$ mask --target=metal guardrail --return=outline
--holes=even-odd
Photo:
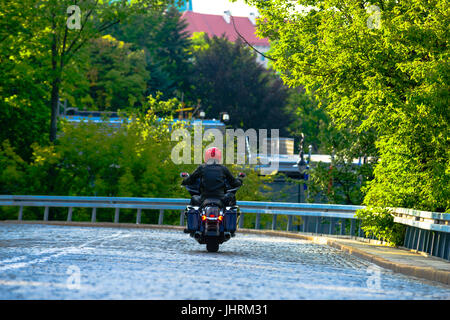
[[[429,212],[411,209],[399,208],[388,208],[395,213],[394,222],[400,223],[406,225],[406,230],[404,242],[404,247],[415,250],[419,252],[424,252],[433,256],[437,256],[445,259],[450,260],[450,214],[446,213]]]
[[[72,209],[77,207],[82,208],[93,208],[91,222],[96,222],[96,208],[115,208],[114,222],[119,222],[120,209],[137,209],[136,223],[141,223],[142,209],[160,209],[159,223],[162,225],[164,210],[184,210],[189,201],[188,199],[154,198],[99,197],[59,196],[38,196],[0,195],[0,205],[5,206],[19,206],[19,220],[23,219],[23,207],[44,207],[44,221],[48,220],[49,212],[49,207],[64,207],[68,208],[68,213],[67,220],[72,221]],[[341,225],[347,219],[352,220],[350,228],[350,234],[353,234],[355,227],[355,211],[364,207],[358,206],[352,206],[325,204],[291,203],[272,202],[244,201],[237,201],[241,213],[256,213],[255,228],[260,229],[260,214],[269,214],[273,215],[272,224],[272,229],[276,228],[278,215],[288,215],[287,229],[292,231],[292,220],[293,216],[302,216],[304,221],[302,231],[309,232],[319,232],[319,225],[323,221],[320,219],[328,219],[329,224],[328,233],[334,233],[337,220],[341,220]],[[316,217],[316,226],[311,227],[307,217]],[[184,214],[180,215],[180,225],[184,225]],[[240,227],[243,227],[244,220],[242,215],[240,221]],[[345,228],[340,227],[341,234],[345,234]]]
[[[272,230],[277,229],[277,219],[279,215],[287,216],[287,231],[293,231],[293,217],[298,215],[302,217],[301,231],[298,225],[298,231],[326,234],[335,234],[357,236],[364,237],[358,218],[354,216],[357,211],[365,206],[325,204],[275,202],[246,201],[238,201],[241,215],[239,227],[243,227],[245,213],[256,213],[254,228],[261,229],[261,214],[272,214]],[[51,196],[0,195],[0,206],[19,206],[18,219],[23,220],[23,207],[44,207],[44,221],[49,220],[49,207],[63,207],[68,208],[67,221],[71,221],[73,208],[92,208],[91,222],[96,222],[96,208],[108,208],[115,209],[114,222],[119,223],[120,209],[137,209],[136,223],[141,224],[142,210],[157,209],[159,213],[158,224],[163,224],[164,210],[180,210],[180,225],[184,225],[184,210],[189,201],[188,199],[155,198],[115,197]],[[429,212],[400,208],[389,208],[394,215],[394,221],[406,225],[405,247],[448,259],[450,254],[450,214],[444,213]]]

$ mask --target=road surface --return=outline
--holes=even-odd
[[[204,245],[200,245],[187,235],[177,230],[80,227],[32,224],[0,224],[0,299],[209,299],[369,299],[450,299],[450,287],[443,285],[401,275],[325,245],[316,244],[305,240],[240,234],[221,246],[218,253],[207,253]]]

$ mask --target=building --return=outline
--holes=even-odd
[[[119,116],[117,112],[99,111],[81,111],[75,108],[71,108],[59,115],[70,123],[75,125],[79,123],[87,122],[98,123],[105,123],[109,126],[117,128],[120,128],[122,125],[127,123],[127,119],[123,117]],[[172,123],[182,122],[188,127],[190,127],[197,124],[201,124],[205,130],[210,129],[218,129],[224,132],[225,128],[225,124],[219,120],[213,119],[207,119],[203,120],[195,119],[174,119]]]
[[[188,24],[186,30],[192,35],[196,32],[204,32],[210,37],[216,36],[220,37],[224,35],[229,41],[234,42],[240,37],[239,34],[253,47],[260,52],[264,54],[270,49],[270,45],[268,39],[264,38],[262,39],[257,37],[256,33],[256,17],[253,13],[248,17],[239,17],[231,16],[230,12],[226,11],[223,15],[217,15],[198,13],[189,10],[183,11],[182,17]],[[257,61],[267,67],[267,58],[257,52]]]

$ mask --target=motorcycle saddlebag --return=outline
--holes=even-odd
[[[187,213],[187,229],[190,231],[198,231],[200,227],[200,214],[198,210],[190,209]]]
[[[236,231],[237,221],[237,212],[233,210],[226,210],[225,213],[225,217],[224,221],[225,221],[224,226],[225,231],[231,232],[235,232]]]

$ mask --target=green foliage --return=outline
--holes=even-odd
[[[114,26],[110,32],[116,38],[127,43],[133,44],[133,50],[143,50],[145,53],[146,70],[149,75],[147,82],[146,95],[154,95],[158,92],[163,92],[162,98],[166,98],[171,97],[177,94],[181,97],[181,93],[189,90],[188,77],[191,65],[190,60],[191,56],[189,35],[185,29],[187,25],[185,21],[181,19],[181,15],[176,8],[172,7],[168,9],[161,7],[152,10],[138,11],[131,15],[127,23]]]
[[[33,152],[32,161],[28,163],[15,153],[10,144],[6,140],[0,149],[0,194],[56,195],[81,196],[141,197],[186,198],[190,195],[180,185],[179,173],[183,171],[193,171],[195,165],[176,165],[171,159],[171,151],[175,143],[171,138],[171,131],[182,127],[181,123],[172,124],[174,111],[181,106],[177,99],[162,101],[157,97],[150,96],[141,111],[137,111],[129,116],[128,121],[119,129],[100,123],[87,122],[76,125],[66,123],[62,125],[62,132],[56,143],[44,146],[36,144],[32,146]],[[262,181],[255,172],[249,169],[243,170],[249,174],[237,196],[241,200],[251,200],[266,199],[260,192]],[[88,210],[74,209],[74,219],[89,220],[90,214]],[[100,221],[112,221],[112,211],[99,210],[98,215]],[[121,214],[121,221],[135,221],[135,212],[125,210]],[[17,212],[12,209],[1,210],[0,219],[16,217]],[[52,218],[65,218],[66,211],[52,208]],[[179,212],[165,217],[167,224],[179,221]],[[28,218],[35,219],[41,215],[37,210],[27,210]],[[236,166],[229,168],[236,174],[243,169]],[[143,222],[156,222],[147,217]]]
[[[80,109],[93,110],[101,110],[116,111],[120,109],[124,110],[143,105],[145,100],[144,95],[146,88],[146,82],[148,79],[148,72],[145,71],[146,65],[145,58],[143,50],[131,51],[131,44],[118,41],[109,35],[100,38],[92,40],[86,49],[85,72],[85,78],[79,80],[87,82],[83,87],[79,82],[77,87],[71,88],[69,100],[70,105],[75,106],[80,106]]]
[[[309,171],[309,178],[306,182],[308,189],[308,196],[307,201],[312,202],[361,205],[364,198],[363,191],[368,182],[373,178],[373,168],[370,163],[358,165],[352,164],[352,162],[342,157],[337,157],[331,165],[322,163],[318,163],[312,166]]]
[[[34,142],[43,143],[48,140],[48,129],[50,114],[47,103],[49,98],[49,87],[48,74],[44,71],[44,67],[49,62],[46,58],[41,43],[34,38],[33,32],[41,29],[41,33],[45,33],[37,21],[26,18],[36,15],[35,9],[33,5],[34,1],[26,0],[24,1],[1,1],[0,6],[0,127],[0,144],[7,139],[12,147],[18,150],[19,155],[28,160],[31,156],[30,145]]]
[[[246,129],[251,128],[280,129],[281,136],[287,134],[287,127],[292,119],[291,115],[284,110],[287,98],[287,87],[283,86],[281,80],[271,71],[266,69],[256,61],[255,54],[239,39],[232,43],[223,37],[216,37],[210,38],[205,34],[195,36],[193,59],[193,70],[191,74],[191,82],[193,87],[188,98],[193,101],[200,100],[208,118],[218,118],[221,112],[227,112],[230,116],[230,126]]]
[[[157,10],[162,7],[166,7],[166,1],[155,0],[123,1],[100,1],[92,0],[77,2],[81,12],[81,29],[69,29],[67,22],[68,18],[67,9],[75,2],[67,0],[22,0],[20,1],[1,1],[0,7],[0,125],[2,129],[0,133],[0,143],[7,139],[22,157],[28,161],[31,156],[31,145],[34,141],[41,145],[56,139],[58,98],[71,98],[72,89],[78,85],[87,86],[80,78],[80,66],[84,66],[83,55],[83,48],[92,39],[98,38],[103,32],[117,23],[125,21],[132,13],[140,11]]]
[[[413,0],[409,1],[373,1],[365,3],[348,0],[337,2],[333,0],[297,1],[297,10],[294,3],[281,0],[262,1],[258,0],[248,0],[250,4],[255,4],[261,14],[258,24],[258,34],[271,38],[273,66],[289,86],[303,86],[323,103],[337,128],[343,130],[344,146],[350,154],[357,150],[364,156],[380,156],[374,172],[375,178],[368,186],[365,204],[383,207],[395,206],[408,207],[434,211],[450,211],[450,174],[449,131],[450,117],[449,102],[448,24],[450,11],[446,1]],[[380,23],[375,27],[369,23],[374,16],[366,9],[373,4],[380,8]],[[308,10],[298,11],[299,6],[309,6]]]
[[[304,133],[304,145],[307,146],[312,145],[314,153],[326,153],[331,144],[326,143],[330,140],[330,136],[336,131],[331,124],[329,117],[323,108],[319,107],[318,103],[313,95],[309,94],[302,88],[297,88],[293,89],[290,89],[286,107],[287,114],[295,115],[293,122],[289,125],[288,130],[291,136],[301,140],[301,133]]]
[[[356,215],[361,221],[361,227],[367,237],[375,237],[378,239],[385,241],[392,246],[399,246],[403,244],[406,227],[403,225],[394,222],[394,216],[389,211],[389,210],[378,207],[367,207],[364,209],[357,211]]]

